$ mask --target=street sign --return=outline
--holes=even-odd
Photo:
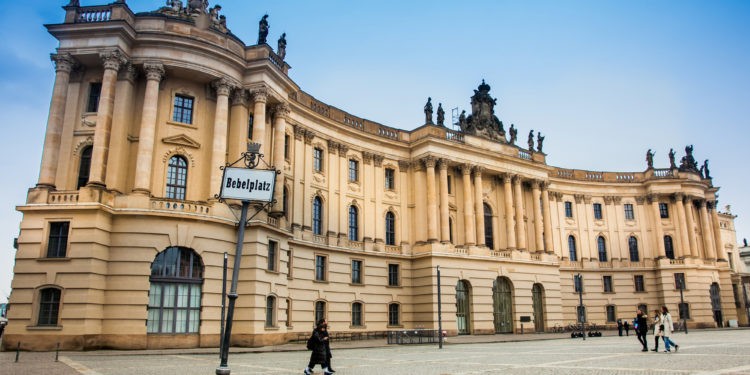
[[[220,197],[223,199],[235,199],[245,201],[273,202],[274,187],[276,176],[276,170],[264,170],[228,167],[224,169]]]

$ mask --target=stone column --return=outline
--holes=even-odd
[[[56,63],[56,73],[49,113],[43,151],[40,174],[37,186],[47,188],[54,189],[58,163],[60,157],[59,153],[63,126],[68,87],[71,72],[76,63],[70,54],[52,54],[50,59]]]
[[[265,143],[266,105],[268,94],[268,90],[264,87],[257,89],[252,92],[253,102],[253,136],[252,138],[253,142],[262,144],[259,153],[264,154],[267,150]]]
[[[553,240],[551,220],[551,207],[549,197],[550,193],[548,190],[548,183],[542,183],[541,186],[542,207],[543,213],[543,225],[544,231],[543,235],[544,249],[546,253],[553,254]]]
[[[348,221],[348,209],[343,206],[339,206],[340,200],[335,199],[334,192],[338,190],[338,177],[340,173],[345,173],[346,169],[340,171],[339,166],[340,164],[337,155],[339,148],[339,144],[332,140],[327,140],[328,152],[328,170],[326,182],[327,182],[330,194],[327,202],[328,214],[328,235],[333,237],[339,234],[335,232],[340,228],[339,221]],[[348,226],[344,233],[348,234]]]
[[[652,214],[654,226],[654,231],[656,239],[657,251],[657,257],[662,258],[666,257],[663,235],[662,222],[660,215],[659,206],[659,199],[658,195],[654,194],[649,194],[647,198],[652,207]]]
[[[130,163],[130,157],[131,153],[130,149],[131,143],[128,139],[129,128],[134,121],[133,118],[137,115],[133,110],[135,101],[136,81],[138,74],[136,67],[129,63],[120,69],[116,90],[117,96],[113,109],[112,130],[110,138],[109,155],[107,163],[109,167],[105,176],[108,189],[115,191],[120,195],[126,192],[127,180],[131,178],[131,173],[123,173],[123,170],[128,170]]]
[[[209,199],[220,193],[222,174],[220,167],[226,164],[227,139],[228,98],[232,87],[226,79],[222,78],[211,83],[217,94],[212,142],[210,170],[210,176]]]
[[[713,246],[713,243],[706,205],[706,202],[703,198],[697,201],[700,212],[701,230],[706,259],[709,260],[716,260],[716,252]]]
[[[526,236],[526,228],[524,219],[523,196],[522,178],[518,175],[514,177],[515,214],[517,245],[518,250],[523,250],[527,249]]]
[[[151,179],[156,125],[157,119],[159,86],[160,82],[164,75],[165,71],[162,63],[152,62],[144,63],[143,69],[146,75],[146,86],[142,112],[137,154],[134,187],[133,192],[149,195],[151,187]]]
[[[692,197],[687,196],[685,197],[687,204],[685,207],[686,211],[687,226],[688,232],[688,238],[690,250],[690,256],[694,258],[699,258],[698,246],[697,245],[697,240],[695,232],[694,205]]]
[[[303,231],[310,231],[312,228],[312,185],[313,175],[312,160],[313,152],[312,141],[315,137],[315,133],[309,130],[305,130],[304,133],[305,152],[304,165],[305,165],[304,172],[304,185],[297,188],[303,189],[303,199],[295,203],[304,205],[303,228],[302,226]]]
[[[543,182],[538,180],[532,181],[532,195],[534,215],[535,246],[537,252],[542,252],[544,249],[543,222],[542,218],[541,199],[541,186]]]
[[[346,194],[348,191],[348,176],[346,172],[348,165],[347,166],[348,159],[347,154],[349,149],[347,145],[343,144],[338,144],[339,177],[339,209],[345,216],[339,222],[339,238],[347,237],[348,231],[348,204]],[[362,225],[360,227],[358,240],[360,240],[364,234],[365,218],[363,210],[360,210],[359,214],[362,219],[361,221]],[[364,169],[364,165],[362,165],[362,169]]]
[[[714,237],[717,256],[719,260],[727,260],[727,254],[725,250],[721,236],[720,226],[717,209],[718,201],[714,200],[715,201],[708,201]]]
[[[426,180],[427,202],[427,206],[428,242],[432,243],[437,241],[438,237],[437,218],[435,214],[437,211],[437,202],[436,191],[435,174],[436,158],[429,156],[423,159],[426,170]]]
[[[474,193],[475,195],[474,200],[476,224],[476,242],[478,246],[482,246],[486,245],[485,240],[484,206],[483,202],[482,181],[482,171],[485,169],[479,165],[474,168]]]
[[[677,209],[677,226],[676,230],[679,240],[676,249],[675,258],[683,258],[690,255],[690,242],[688,238],[688,231],[685,208],[683,201],[685,196],[681,193],[676,193],[674,197]]]
[[[512,183],[513,175],[505,173],[502,177],[504,188],[504,195],[506,226],[506,232],[508,245],[507,246],[509,250],[517,249],[516,248],[515,225],[513,203]]]
[[[282,200],[284,183],[284,168],[285,164],[284,155],[286,121],[290,113],[289,105],[285,103],[275,105],[273,116],[274,123],[273,146],[273,166],[283,173],[277,175],[276,182],[274,188],[274,196],[276,203],[272,209],[271,214],[278,217],[283,215],[283,204]],[[328,227],[332,229],[336,227]]]
[[[304,191],[305,187],[303,181],[305,181],[305,171],[310,167],[306,168],[306,160],[309,160],[310,155],[306,153],[307,149],[303,141],[306,130],[302,127],[294,124],[294,182],[292,190],[293,199],[290,201],[293,213],[290,218],[292,223],[292,227],[293,231],[301,229],[303,221],[305,204],[304,201]]]
[[[411,212],[408,208],[408,200],[404,197],[412,184],[409,174],[409,169],[412,165],[411,162],[403,160],[398,160],[399,172],[399,176],[396,182],[397,184],[399,193],[402,197],[400,207],[400,217],[398,221],[398,231],[397,235],[400,241],[399,245],[403,246],[411,241],[414,241],[415,233],[409,229],[412,222]],[[384,221],[384,216],[380,218]]]
[[[448,161],[445,159],[440,159],[438,165],[439,169],[440,197],[440,235],[442,243],[450,243],[449,213],[448,186],[448,177],[447,173],[448,167]]]
[[[462,164],[461,169],[463,176],[464,213],[465,245],[472,246],[476,244],[476,234],[474,226],[475,222],[472,202],[471,175],[471,166],[467,164]]]
[[[87,186],[103,188],[106,186],[105,179],[110,139],[112,117],[114,106],[115,88],[118,72],[121,66],[127,62],[124,57],[118,50],[113,50],[100,53],[100,57],[103,61],[104,71],[98,109],[92,154],[90,176]]]
[[[379,213],[384,212],[382,208],[382,202],[383,194],[377,192],[384,188],[384,174],[382,164],[384,160],[384,156],[379,154],[373,154],[373,176],[371,179],[363,181],[373,181],[372,184],[377,187],[375,194],[374,212],[379,214]],[[376,243],[384,243],[385,237],[385,228],[384,215],[383,219],[375,220],[374,224],[375,230],[374,238]]]
[[[228,158],[230,162],[239,159],[241,154],[247,150],[247,144],[249,143],[248,134],[249,126],[248,122],[249,112],[248,108],[249,102],[249,95],[245,89],[235,89],[230,98],[231,103],[230,114],[228,154]],[[290,149],[294,146],[290,144]]]

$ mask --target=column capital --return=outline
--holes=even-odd
[[[261,87],[252,91],[251,94],[254,102],[257,103],[266,103],[269,93],[268,89],[265,87]]]
[[[583,194],[574,194],[574,199],[577,204],[579,204],[583,202],[584,196]]]
[[[511,183],[515,175],[510,173],[502,173],[498,176],[502,181],[504,183]]]
[[[611,205],[613,202],[613,196],[604,196],[603,198],[605,205]]]
[[[117,78],[129,81],[132,83],[134,83],[138,75],[138,72],[133,64],[129,63],[126,63],[124,68],[120,71],[120,76]]]
[[[513,183],[516,185],[521,185],[524,179],[523,178],[521,175],[516,175],[518,174],[514,175],[513,176]]]
[[[145,73],[146,79],[149,80],[161,81],[165,74],[165,70],[163,64],[156,62],[145,62],[143,65],[143,69]]]
[[[382,167],[382,163],[384,159],[384,156],[379,154],[373,154],[373,159],[375,167]]]
[[[473,169],[473,171],[475,175],[475,177],[482,177],[482,174],[483,172],[486,168],[482,166],[474,166]]]
[[[311,144],[313,139],[316,135],[313,131],[307,130],[305,130],[304,135],[304,139],[306,144]]]
[[[449,166],[449,162],[448,159],[442,158],[438,160],[438,168],[441,170],[447,170]]]
[[[247,106],[249,102],[250,97],[246,89],[238,88],[233,91],[231,96],[231,100],[232,106]]]
[[[223,77],[218,79],[211,82],[211,86],[215,89],[218,96],[229,96],[230,92],[235,86],[226,78]]]
[[[646,201],[646,197],[644,196],[635,196],[634,198],[637,204],[642,205]]]
[[[421,160],[426,168],[433,168],[436,166],[437,160],[434,156],[427,156],[421,159]]]
[[[304,137],[306,130],[305,128],[300,125],[296,124],[293,125],[294,130],[294,134],[295,140],[302,140],[303,136]]]
[[[700,199],[695,199],[694,202],[695,206],[700,209],[703,209],[706,203],[706,200],[704,199],[702,199],[698,198]]]
[[[362,152],[362,153],[364,164],[368,165],[371,164],[373,157],[373,153],[371,153],[366,151]]]
[[[657,194],[653,194],[647,194],[645,197],[649,204],[658,203],[660,196]]]
[[[459,167],[463,175],[470,175],[472,170],[472,165],[471,165],[467,163],[463,163],[465,164],[461,164]]]
[[[403,172],[406,172],[410,168],[411,162],[406,160],[399,160],[398,162],[399,170]]]
[[[105,70],[113,70],[118,71],[127,61],[124,55],[118,50],[105,50],[107,51],[100,52],[99,56],[102,61]]]
[[[531,181],[531,185],[533,189],[539,189],[541,190],[544,186],[544,181],[542,180],[535,179]]]
[[[286,103],[282,103],[275,105],[273,108],[273,118],[276,119],[281,118],[288,121],[289,115],[291,112],[290,106]]]
[[[671,196],[673,200],[673,202],[677,203],[678,202],[682,203],[684,198],[685,194],[681,193],[682,192],[677,192]]]
[[[50,58],[55,64],[55,68],[56,72],[63,72],[70,73],[74,68],[77,64],[76,60],[72,56],[71,54],[67,53],[63,53],[59,54],[50,54]]]
[[[345,144],[338,144],[339,157],[340,156],[341,156],[345,157],[347,154],[349,150],[349,146]]]
[[[336,153],[340,146],[340,144],[332,140],[328,140],[327,142],[328,150],[329,153],[334,154]]]

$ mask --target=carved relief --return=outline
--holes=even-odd
[[[254,90],[253,90],[251,94],[254,102],[257,103],[266,103],[269,94],[268,89],[264,87],[261,87]]]
[[[328,140],[327,143],[328,148],[328,152],[331,154],[335,154],[338,151],[339,147],[339,143],[336,142],[332,140]]]
[[[242,106],[247,107],[249,103],[250,96],[247,90],[239,88],[233,91],[231,98],[231,102],[232,106]]]
[[[93,138],[89,136],[77,144],[73,152],[74,155],[79,156],[83,148],[87,146],[93,145]]]
[[[339,156],[341,156],[346,157],[349,150],[349,149],[348,145],[342,144],[338,144]]]

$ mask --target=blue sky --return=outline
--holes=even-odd
[[[736,218],[738,241],[750,236],[750,201],[743,196],[749,183],[746,146],[750,122],[750,1],[490,1],[478,0],[470,2],[426,1],[229,0],[220,2],[230,30],[248,45],[256,42],[258,20],[268,12],[270,25],[269,43],[274,47],[281,32],[287,32],[287,61],[292,67],[289,75],[306,92],[327,103],[364,118],[402,129],[413,129],[423,122],[422,108],[428,96],[445,108],[450,119],[450,108],[470,109],[469,98],[483,78],[492,86],[491,94],[498,99],[497,115],[506,125],[515,124],[523,141],[531,128],[546,135],[545,147],[550,165],[570,168],[612,171],[644,171],[646,149],[655,150],[655,167],[668,167],[667,151],[674,147],[679,161],[687,144],[694,144],[696,160],[708,159],[715,186],[720,186],[720,207],[730,204]],[[24,202],[27,190],[37,182],[54,72],[49,56],[58,45],[42,24],[63,22],[65,0],[4,1],[0,18],[0,124],[5,132],[0,149],[0,167],[7,180],[0,189],[0,302],[9,294],[14,254],[11,241],[18,235],[21,216],[14,207]],[[135,12],[156,10],[164,1],[126,1]],[[109,1],[81,1],[82,5],[101,5]]]

